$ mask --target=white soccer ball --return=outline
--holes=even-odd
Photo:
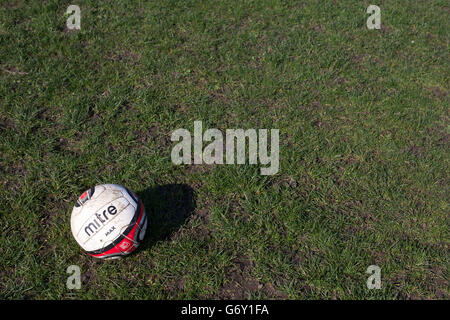
[[[71,228],[73,236],[78,243],[87,253],[96,258],[105,259],[109,259],[120,258],[131,253],[137,248],[144,237],[147,225],[147,219],[144,207],[142,201],[132,192],[122,186],[114,184],[102,184],[94,187],[86,191],[80,196],[72,210],[71,221]]]

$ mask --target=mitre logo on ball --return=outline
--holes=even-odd
[[[132,252],[137,248],[144,237],[147,225],[147,219],[144,207],[142,202],[135,194],[124,187],[116,184],[102,184],[94,187],[84,192],[77,200],[72,211],[71,222],[71,227],[72,233],[77,242],[87,253],[96,258],[105,259],[119,258]]]

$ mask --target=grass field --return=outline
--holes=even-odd
[[[449,2],[444,0],[376,1],[147,1],[0,1],[0,299],[449,299],[449,292],[449,53]],[[97,261],[86,255],[71,236],[70,215],[74,202],[84,190],[101,183],[119,183],[136,192],[143,200],[150,218],[146,240],[137,252],[119,261]],[[194,120],[203,121],[203,128],[280,129],[280,171],[274,176],[261,176],[257,165],[173,165],[170,156],[173,145],[170,134],[179,127],[193,131]],[[81,30],[73,31],[66,29],[66,9],[71,3],[81,6]],[[80,265],[83,286],[79,291],[66,289],[67,266]],[[366,268],[372,264],[381,267],[381,290],[368,290]],[[375,4],[381,8],[381,30],[367,30],[368,5]]]

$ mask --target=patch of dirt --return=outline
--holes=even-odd
[[[253,262],[246,257],[239,257],[234,260],[234,265],[228,270],[226,270],[226,279],[224,284],[219,292],[219,297],[222,299],[240,299],[238,300],[248,299],[248,294],[256,292],[262,288],[262,284],[256,279],[250,276],[250,272],[253,267]]]
[[[0,115],[0,132],[10,131],[14,131],[16,130],[16,126],[14,122],[8,118],[2,115]]]
[[[380,66],[384,65],[382,61],[377,57],[373,55],[367,54],[356,54],[350,57],[350,62],[356,66],[358,70],[366,71],[368,70],[367,66],[370,65],[375,65]],[[357,88],[358,89],[362,88],[360,83],[359,85],[358,83]]]
[[[132,51],[128,49],[120,53],[114,54],[109,58],[113,61],[120,62],[122,62],[135,65],[139,63],[139,61],[141,58],[141,54]]]
[[[3,5],[2,3],[2,7],[6,9],[15,9],[19,8],[21,4],[20,3],[19,1],[6,1]]]
[[[410,154],[414,156],[419,158],[423,157],[426,153],[423,146],[413,145],[411,145],[406,151]]]
[[[353,55],[350,59],[354,64],[358,64],[358,65],[362,64],[364,59],[364,55]]]
[[[416,280],[411,278],[408,273],[408,270],[402,270],[386,279],[387,282],[395,287],[400,291],[398,294],[398,298],[406,300],[416,300],[445,299],[447,300],[450,296],[448,292],[449,285],[449,281],[445,279],[441,267],[434,267],[436,268],[431,268],[430,272],[426,274],[423,280],[423,286],[418,285]],[[408,292],[404,291],[405,284],[413,282],[421,288],[427,291],[423,293],[412,292]]]
[[[99,259],[94,259],[90,256],[86,254],[82,254],[80,257],[81,262],[80,260],[77,264],[80,268],[81,275],[82,289],[85,290],[88,288],[92,288],[96,286],[97,279],[97,275],[96,271],[98,268],[98,266],[105,262]]]
[[[330,123],[329,122],[318,119],[318,120],[313,121],[312,124],[315,127],[320,129],[322,128],[326,129],[330,129],[332,127]]]
[[[339,76],[333,80],[333,83],[340,85],[346,84],[348,81],[343,77]]]
[[[181,240],[186,237],[192,237],[199,241],[206,241],[212,238],[212,230],[205,224],[201,224],[193,228],[183,228],[180,230],[176,232],[171,236],[171,240]],[[194,216],[193,216],[190,221],[191,223],[199,219],[198,217]]]
[[[339,161],[341,164],[346,165],[352,165],[361,162],[359,158],[350,154],[351,155],[346,155],[346,156],[341,158]]]
[[[182,279],[175,279],[168,281],[165,285],[165,292],[171,295],[175,294],[178,292],[183,292],[185,288],[185,283],[184,279],[180,278]]]
[[[189,220],[188,228],[184,228],[173,234],[172,239],[177,239],[179,240],[185,237],[189,237],[190,236],[200,241],[205,241],[211,239],[213,232],[209,226],[211,212],[206,208],[210,205],[207,203],[203,203],[201,208],[196,209],[193,213]]]
[[[444,115],[438,123],[435,123],[435,125],[427,129],[426,134],[426,136],[430,137],[433,141],[433,144],[437,146],[438,147],[443,147],[448,148],[450,144],[450,135],[447,128],[442,124],[450,123],[449,122],[449,117],[448,115]]]
[[[324,33],[325,29],[325,27],[323,25],[314,23],[310,23],[309,25],[309,29],[311,29],[316,32],[320,33]]]
[[[428,88],[428,89],[432,95],[434,97],[439,99],[440,100],[447,97],[448,95],[447,91],[444,90],[437,86],[435,86]]]
[[[241,300],[248,299],[249,294],[253,294],[259,291],[261,292],[270,298],[281,299],[287,298],[287,295],[276,289],[274,285],[270,283],[265,284],[251,275],[251,272],[254,267],[254,263],[249,258],[244,256],[240,256],[234,260],[234,265],[230,267],[230,269],[226,271],[226,280],[224,285],[220,289],[218,295],[219,299],[236,299]]]
[[[28,73],[23,71],[20,71],[17,67],[13,66],[4,65],[3,67],[2,65],[2,71],[11,75],[28,75]]]
[[[368,252],[370,255],[374,265],[385,265],[386,262],[388,258],[388,255],[384,252],[370,249]]]
[[[388,35],[392,33],[392,28],[383,23],[382,23],[380,27],[382,29],[380,29],[382,33],[384,33],[388,34]]]
[[[317,110],[321,110],[323,109],[323,105],[318,101],[314,101],[311,105],[311,109]]]
[[[24,164],[20,161],[15,161],[12,165],[8,166],[0,166],[0,175],[2,178],[5,190],[7,190],[10,192],[15,193],[20,191],[21,185],[18,181],[25,181],[28,171],[24,168]]]
[[[225,88],[220,88],[218,89],[210,92],[210,97],[211,97],[213,101],[217,101],[222,107],[229,106],[231,103],[230,97],[229,99],[230,90],[229,90]]]
[[[286,175],[281,175],[279,176],[271,177],[267,178],[269,179],[269,185],[274,189],[278,191],[282,189],[287,189],[289,188],[296,189],[298,185],[298,182],[293,177]]]
[[[170,135],[166,133],[159,123],[153,123],[151,127],[146,130],[136,130],[132,133],[136,136],[136,141],[142,145],[147,146],[151,143],[157,145],[159,149],[168,150],[170,151],[170,147],[172,143],[170,139]]]
[[[289,296],[285,293],[277,289],[270,283],[268,283],[262,287],[262,289],[269,298],[278,299],[287,299],[288,297]]]
[[[206,164],[195,165],[197,164],[192,164],[187,166],[187,172],[193,174],[202,174],[206,173],[210,171],[215,167],[216,167],[216,164],[210,164],[212,165]]]
[[[53,150],[57,153],[67,153],[77,157],[81,155],[80,141],[76,139],[72,139],[60,138],[54,143]]]
[[[95,273],[91,270],[86,270],[88,271],[82,272],[81,277],[81,281],[83,285],[87,285],[90,283],[94,282],[96,279],[97,278]]]

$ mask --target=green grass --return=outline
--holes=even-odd
[[[0,256],[0,299],[173,299],[239,298],[312,299],[449,299],[449,111],[448,1],[380,1],[382,30],[367,30],[366,25],[368,1],[113,1],[48,1],[1,1],[0,6]],[[139,194],[151,216],[148,234],[141,250],[123,260],[104,262],[91,259],[76,243],[70,232],[70,216],[73,203],[83,191],[99,183],[120,183]],[[280,172],[273,176],[261,176],[255,165],[174,166],[170,159],[172,132],[179,127],[193,131],[193,120],[203,120],[203,128],[276,128],[280,130]],[[81,31],[66,31],[66,8],[71,4],[81,6]],[[67,266],[80,265],[83,283],[79,291],[66,289]],[[368,265],[381,266],[382,290],[366,289]]]

